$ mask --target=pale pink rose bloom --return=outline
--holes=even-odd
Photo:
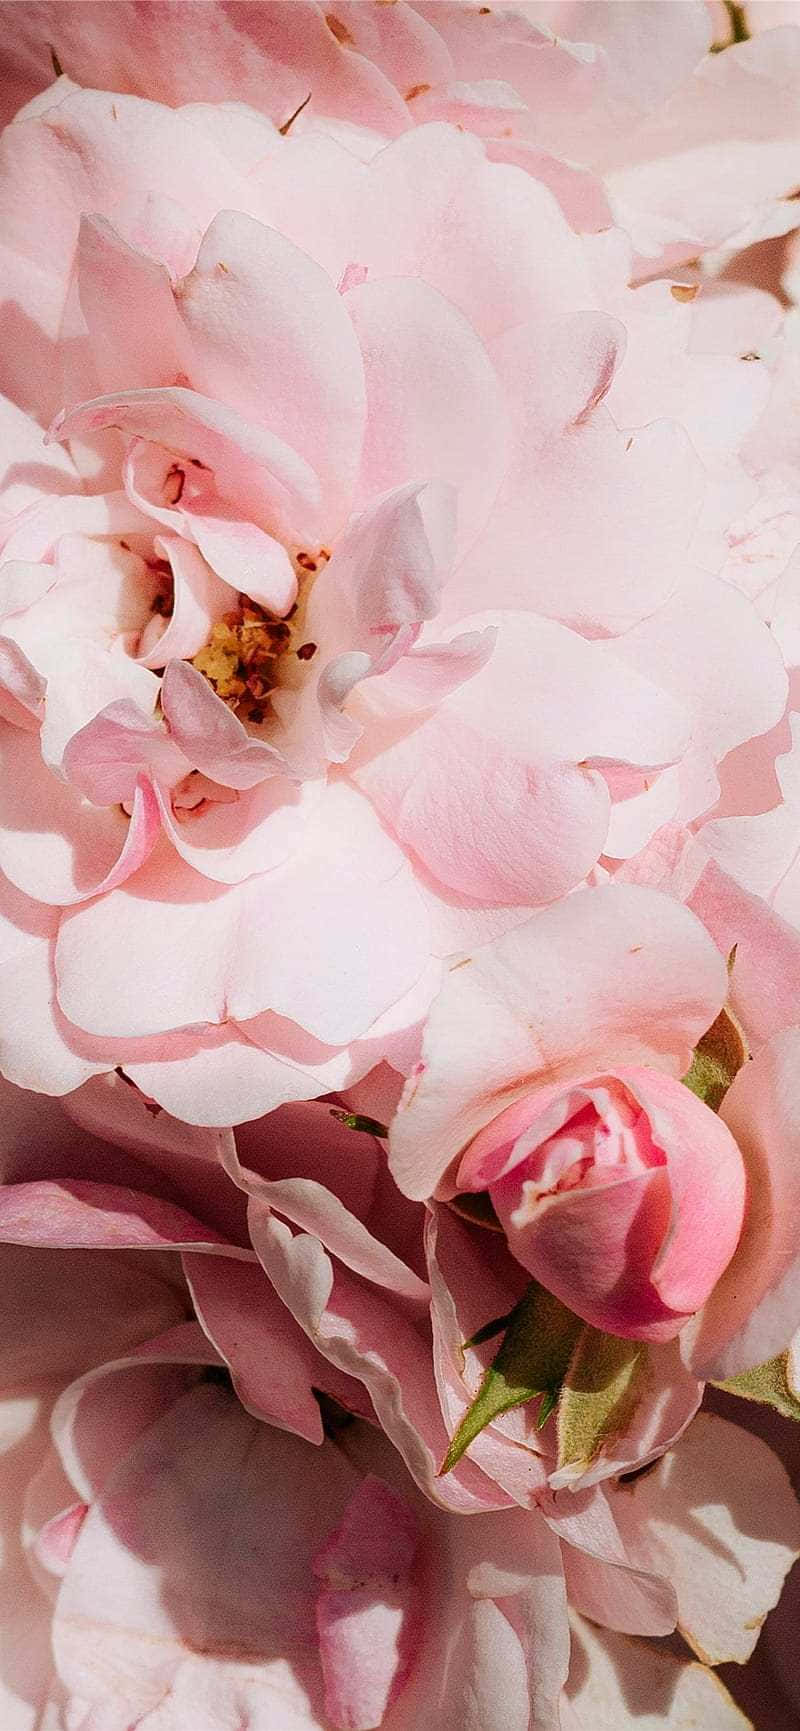
[[[579,0],[546,0],[481,7],[458,0],[388,6],[349,0],[330,6],[299,1],[258,4],[103,3],[85,6],[60,4],[6,5],[4,119],[52,80],[55,60],[75,82],[132,93],[174,106],[190,101],[247,103],[281,126],[306,102],[296,124],[302,134],[325,128],[361,151],[429,120],[445,119],[486,138],[494,158],[518,164],[550,187],[576,229],[595,231],[607,226],[610,215],[628,229],[646,267],[662,254],[687,258],[719,244],[741,245],[794,228],[797,216],[787,198],[798,182],[797,96],[800,85],[800,38],[791,30],[711,56],[712,37],[727,41],[731,26],[700,0],[595,5]],[[768,26],[792,23],[791,8],[766,6]]]
[[[1,1698],[9,1731],[143,1724],[151,1731],[223,1731],[234,1719],[250,1731],[409,1731],[420,1724],[447,1731],[467,1721],[478,1731],[588,1731],[604,1712],[620,1731],[640,1723],[629,1693],[638,1664],[658,1690],[671,1726],[692,1710],[714,1731],[736,1731],[742,1720],[709,1671],[655,1647],[651,1657],[624,1634],[584,1624],[578,1608],[606,1623],[607,1567],[592,1551],[579,1506],[554,1511],[549,1521],[516,1509],[459,1519],[422,1498],[381,1432],[329,1408],[329,1434],[319,1447],[253,1419],[208,1369],[218,1358],[195,1324],[181,1321],[149,1339],[114,1336],[113,1297],[104,1317],[118,1357],[59,1390],[46,1357],[29,1368],[29,1394],[0,1401],[2,1432],[14,1442],[19,1471],[3,1483],[3,1518],[9,1540],[0,1581],[18,1610],[15,1647],[2,1653]],[[650,1476],[619,1496],[620,1555],[629,1558],[629,1591],[616,1598],[610,1620],[618,1629],[659,1634],[673,1626],[677,1609],[689,1638],[718,1657],[744,1657],[793,1557],[797,1515],[784,1470],[763,1442],[710,1417],[667,1463],[666,1477]],[[17,1292],[36,1311],[36,1252],[14,1252]],[[738,1467],[722,1509],[710,1498],[720,1452]],[[74,1269],[73,1294],[84,1292],[85,1273]],[[33,1420],[37,1401],[51,1432]]]
[[[392,1129],[390,1160],[399,1185],[414,1197],[488,1191],[513,1255],[548,1288],[593,1325],[638,1338],[668,1340],[705,1301],[733,1254],[742,1228],[746,1185],[740,1152],[728,1128],[681,1083],[697,1041],[713,1021],[726,996],[725,962],[697,920],[677,904],[640,888],[613,886],[574,896],[455,965],[428,1019],[419,1072],[410,1082]]]
[[[280,135],[263,117],[228,106],[171,109],[60,83],[6,130],[0,152],[0,202],[11,296],[4,376],[10,396],[40,418],[68,403],[43,451],[40,426],[9,401],[0,426],[8,459],[1,523],[2,869],[6,1073],[20,1084],[59,1094],[120,1063],[144,1091],[182,1117],[217,1125],[257,1116],[285,1100],[351,1086],[383,1056],[406,1071],[445,955],[501,931],[580,884],[599,862],[632,857],[667,820],[690,822],[715,804],[723,759],[781,722],[787,697],[783,655],[749,599],[696,560],[699,513],[729,485],[741,497],[740,444],[764,415],[769,369],[740,359],[745,332],[777,317],[768,296],[716,294],[722,327],[666,281],[630,291],[631,246],[618,231],[584,242],[571,232],[547,188],[449,124],[410,130],[364,163],[327,134]]]

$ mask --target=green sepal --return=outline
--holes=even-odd
[[[684,1084],[713,1111],[718,1111],[724,1097],[733,1080],[748,1058],[749,1054],[742,1030],[729,1009],[723,1007],[714,1022],[702,1037],[695,1049],[690,1069],[683,1079]]]
[[[511,1321],[513,1313],[511,1312],[490,1320],[480,1328],[468,1339],[462,1343],[462,1350],[473,1348],[484,1343],[506,1329]]]
[[[586,1468],[595,1457],[602,1446],[625,1429],[642,1395],[647,1367],[647,1349],[642,1341],[621,1338],[586,1325],[581,1329],[562,1387],[557,1420],[558,1467]]]
[[[331,1115],[339,1121],[346,1128],[371,1135],[383,1139],[388,1137],[389,1131],[387,1126],[372,1118],[332,1108]]]
[[[788,1373],[788,1354],[784,1353],[771,1360],[730,1379],[714,1382],[714,1386],[741,1398],[772,1407],[784,1416],[800,1423],[800,1395],[791,1385]]]
[[[537,1422],[541,1426],[553,1410],[582,1324],[560,1301],[533,1281],[509,1317],[504,1339],[492,1364],[485,1372],[479,1391],[455,1432],[440,1470],[440,1476],[450,1472],[484,1428],[505,1412],[543,1396]]]

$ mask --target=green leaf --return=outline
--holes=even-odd
[[[336,1109],[331,1109],[331,1115],[337,1119],[346,1128],[384,1139],[388,1137],[388,1127],[373,1118]]]
[[[451,1471],[483,1429],[500,1415],[539,1396],[543,1397],[537,1421],[541,1427],[557,1402],[561,1384],[571,1358],[576,1338],[583,1325],[561,1302],[533,1281],[510,1316],[504,1340],[492,1364],[485,1373],[479,1391],[454,1434],[440,1471],[441,1476]]]
[[[791,1385],[788,1374],[788,1354],[784,1353],[762,1365],[749,1370],[731,1379],[715,1382],[715,1386],[741,1398],[771,1406],[784,1416],[800,1422],[800,1395]]]
[[[510,1312],[489,1321],[481,1327],[467,1340],[462,1343],[462,1350],[477,1346],[484,1343],[506,1329],[512,1320],[513,1312]]]
[[[585,1325],[581,1332],[564,1379],[558,1413],[558,1466],[587,1467],[604,1444],[624,1430],[641,1398],[647,1361],[646,1348],[641,1341],[620,1338]]]
[[[749,1056],[743,1033],[736,1019],[728,1009],[723,1008],[714,1022],[701,1039],[695,1049],[691,1066],[683,1080],[685,1085],[713,1111],[717,1111],[734,1078]]]

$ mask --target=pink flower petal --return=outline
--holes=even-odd
[[[388,1486],[372,1475],[364,1480],[346,1508],[340,1525],[327,1539],[313,1560],[314,1573],[323,1584],[317,1600],[316,1616],[325,1689],[326,1714],[340,1731],[366,1731],[379,1726],[403,1686],[417,1639],[418,1597],[409,1578],[419,1531],[411,1508]]]
[[[7,1242],[66,1247],[159,1248],[184,1244],[204,1248],[225,1242],[222,1236],[193,1218],[183,1209],[140,1191],[81,1180],[60,1181],[56,1183],[42,1182],[4,1186],[0,1190],[0,1237]]]
[[[247,1410],[263,1421],[318,1444],[323,1440],[322,1417],[312,1389],[321,1388],[360,1411],[368,1406],[359,1385],[322,1360],[300,1328],[292,1320],[260,1268],[227,1259],[188,1254],[182,1259],[195,1308],[203,1327],[230,1368],[236,1393]]]
[[[224,890],[158,851],[129,884],[63,920],[58,945],[59,1004],[70,1019],[90,1032],[126,1038],[159,1033],[204,1022],[243,1021],[269,1009],[298,1023],[320,1039],[338,1046],[360,1035],[419,979],[429,959],[425,914],[406,864],[361,797],[342,785],[330,788],[308,824],[306,843],[289,864]],[[107,966],[87,974],[85,944],[101,946]],[[171,909],[168,923],[160,915],[165,895]],[[149,957],[146,972],[139,965],[143,953]]]
[[[447,708],[355,771],[354,780],[368,794],[399,840],[441,884],[491,906],[548,902],[569,891],[587,875],[604,848],[609,804],[605,782],[592,772],[549,760],[527,761],[512,750],[448,715]]]
[[[795,1028],[771,1040],[740,1072],[722,1103],[721,1114],[741,1148],[747,1174],[748,1198],[743,1234],[736,1253],[685,1342],[689,1364],[703,1373],[725,1378],[766,1361],[788,1347],[796,1327],[796,1307],[800,1285],[800,1268],[794,1223],[800,1202],[797,1147],[796,1076],[800,1039]]]
[[[344,297],[362,348],[367,388],[367,422],[357,503],[364,505],[373,495],[421,478],[448,482],[458,489],[458,533],[460,547],[468,545],[483,524],[497,492],[505,463],[507,432],[505,408],[496,376],[485,349],[462,316],[422,281],[394,280],[379,283],[368,281]],[[481,441],[475,442],[474,427],[481,426]]]
[[[133,800],[130,820],[117,808],[92,806],[72,787],[48,773],[40,758],[38,737],[4,724],[0,729],[0,758],[4,769],[0,814],[0,865],[10,880],[44,903],[65,907],[114,889],[139,868],[149,856],[160,831],[160,816],[152,787],[146,776],[137,776],[137,765],[123,767],[125,795]]]
[[[173,740],[190,765],[224,786],[247,789],[267,777],[283,773],[285,766],[281,754],[272,746],[250,735],[239,720],[217,695],[207,680],[189,662],[175,659],[166,667],[161,689],[162,708]]]
[[[48,437],[64,441],[82,432],[92,433],[111,425],[129,436],[161,444],[190,460],[194,458],[212,470],[220,495],[239,507],[246,516],[285,525],[290,538],[307,523],[312,533],[318,503],[316,478],[297,454],[263,427],[244,421],[236,412],[181,386],[158,390],[143,390],[97,398],[58,416]]]
[[[343,302],[322,270],[276,231],[234,211],[224,211],[214,219],[203,240],[193,272],[176,288],[180,319],[188,335],[191,360],[189,371],[200,392],[228,403],[247,419],[268,425],[310,464],[322,487],[321,533],[330,535],[346,517],[356,477],[364,420],[364,391],[358,345]]]

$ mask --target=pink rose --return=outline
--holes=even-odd
[[[222,1731],[237,1720],[256,1731],[396,1731],[451,1731],[464,1716],[479,1731],[592,1731],[602,1715],[620,1731],[636,1731],[631,1679],[663,1690],[715,1731],[736,1731],[737,1710],[706,1667],[632,1643],[619,1630],[666,1634],[680,1611],[683,1630],[712,1657],[744,1657],[794,1555],[797,1515],[784,1470],[764,1442],[708,1416],[658,1470],[618,1494],[599,1522],[569,1498],[543,1515],[512,1508],[462,1519],[424,1499],[382,1434],[328,1401],[318,1447],[245,1411],[229,1387],[215,1350],[194,1322],[180,1320],[180,1288],[150,1336],[141,1306],[120,1333],[115,1274],[123,1259],[72,1253],[70,1303],[59,1338],[72,1337],[72,1357],[54,1354],[52,1286],[41,1286],[39,1252],[2,1248],[4,1312],[12,1294],[36,1322],[46,1315],[50,1335],[26,1363],[0,1366],[0,1433],[7,1452],[0,1509],[3,1538],[2,1587],[13,1607],[12,1641],[0,1654],[0,1706],[6,1723],[25,1731],[41,1722],[122,1727],[138,1721],[150,1731]],[[79,1305],[101,1307],[112,1359],[103,1362],[75,1338]],[[714,1502],[722,1472],[730,1513]]]
[[[736,453],[765,407],[767,368],[740,360],[776,309],[749,295],[723,327],[665,281],[630,291],[631,248],[621,233],[586,242],[572,232],[547,187],[449,124],[422,126],[357,158],[327,132],[283,136],[264,117],[222,105],[174,109],[61,84],[6,130],[0,150],[0,221],[8,238],[8,299],[25,313],[19,341],[3,348],[5,485],[0,493],[0,933],[3,1072],[22,1085],[58,1094],[117,1066],[179,1117],[221,1125],[258,1116],[286,1100],[352,1086],[382,1058],[407,1072],[446,956],[495,934],[640,850],[668,819],[691,823],[717,800],[719,764],[782,719],[788,687],[781,653],[749,599],[718,579],[697,519],[749,486]],[[171,161],[174,196],[163,198],[164,160]],[[46,450],[40,423],[56,415]]]
[[[697,921],[677,904],[642,889],[616,887],[580,893],[455,965],[429,1018],[420,1073],[410,1084],[392,1133],[392,1165],[399,1183],[412,1195],[488,1191],[515,1259],[571,1308],[599,1328],[640,1339],[667,1340],[705,1303],[735,1251],[744,1217],[745,1175],[739,1147],[725,1124],[681,1083],[697,1041],[713,1021],[727,994],[724,961]]]
[[[639,7],[552,0],[480,6],[456,0],[386,6],[351,0],[322,5],[302,0],[194,4],[188,31],[184,0],[98,0],[92,6],[40,0],[21,9],[5,0],[4,118],[50,83],[55,62],[77,83],[136,94],[164,104],[242,102],[283,126],[289,121],[299,137],[325,128],[350,148],[368,152],[376,140],[397,137],[413,126],[443,119],[486,138],[492,158],[517,165],[549,186],[575,228],[595,233],[615,221],[628,230],[648,272],[659,255],[687,259],[714,245],[740,246],[797,226],[789,196],[796,187],[795,124],[800,62],[797,32],[787,30],[718,54],[708,50],[731,39],[726,9],[691,0],[651,6],[643,29]],[[797,22],[793,6],[757,2],[750,30]],[[730,157],[745,143],[744,171],[731,178]]]

